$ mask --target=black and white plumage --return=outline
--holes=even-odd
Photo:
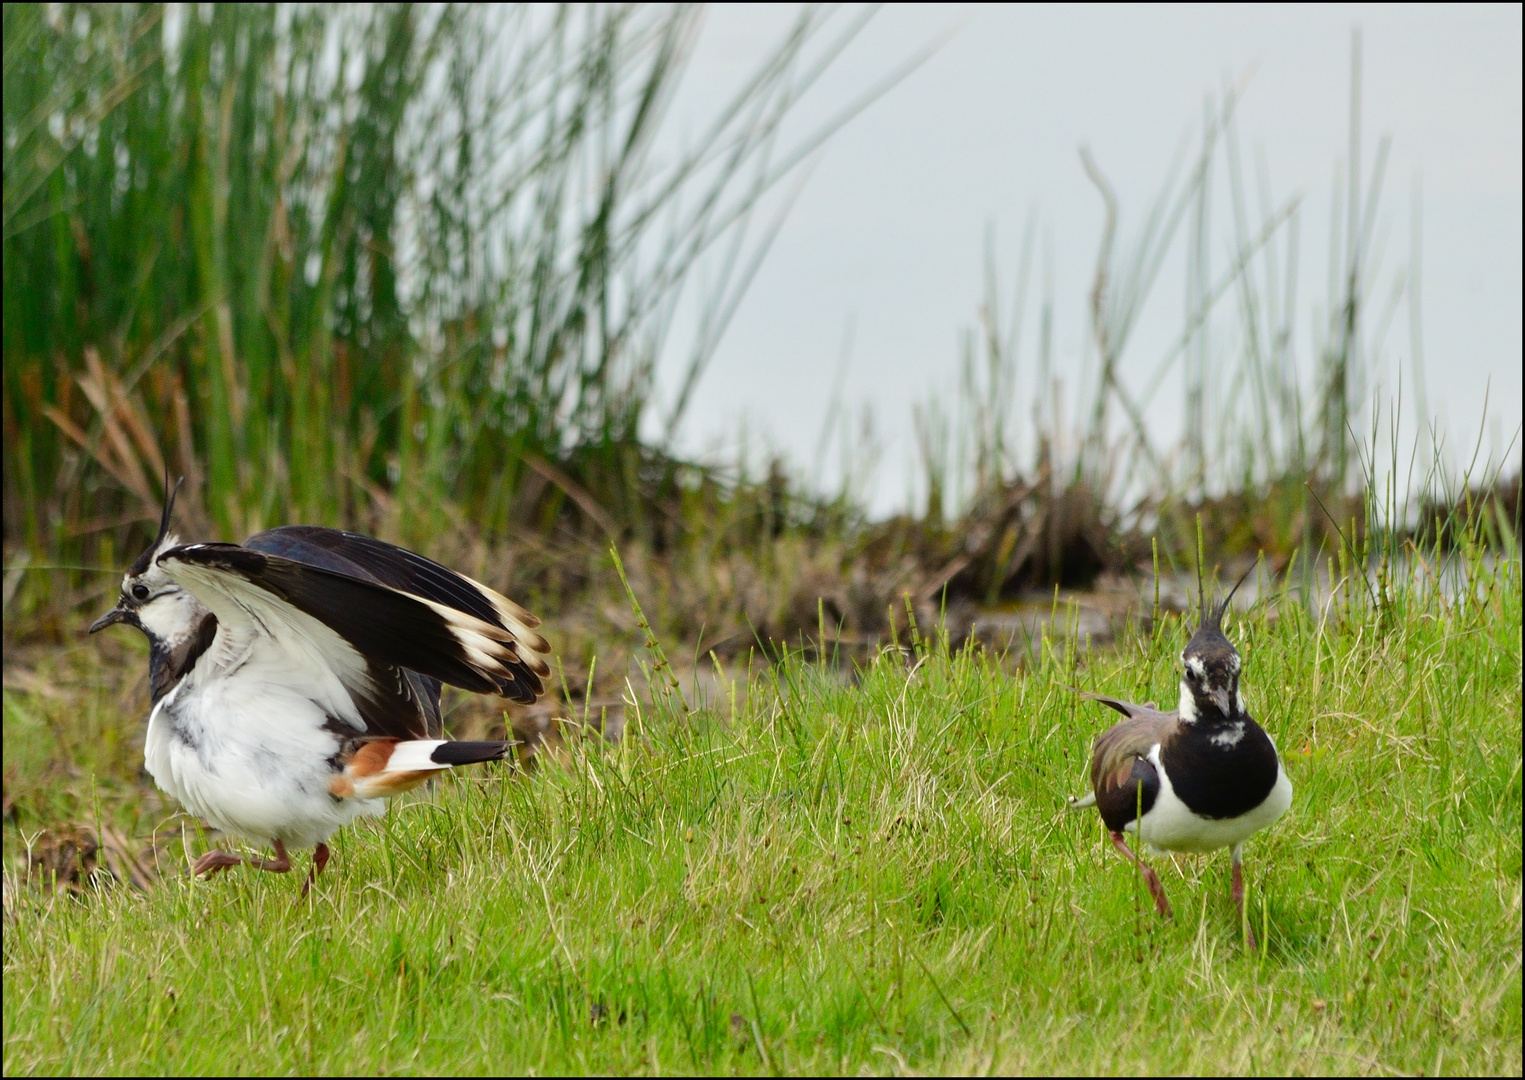
[[[328,858],[326,839],[357,817],[382,813],[383,800],[456,765],[502,758],[512,743],[445,741],[439,703],[441,682],[530,704],[542,693],[549,648],[533,616],[492,589],[409,551],[357,534],[315,526],[285,526],[258,533],[241,544],[182,544],[170,531],[173,491],[165,504],[158,539],[127,569],[118,604],[90,627],[92,633],[118,622],[136,626],[149,638],[152,703],[145,746],[146,766],[158,786],[217,829],[275,847],[276,859],[249,861],[268,870],[289,870],[286,846],[315,848],[312,882]],[[214,851],[197,862],[196,873],[213,872],[242,860]]]
[[[1204,603],[1200,625],[1181,655],[1183,673],[1177,710],[1169,712],[1093,694],[1082,695],[1115,709],[1127,718],[1097,737],[1091,761],[1091,793],[1068,801],[1073,809],[1097,806],[1115,849],[1138,867],[1163,917],[1173,914],[1157,875],[1130,851],[1122,834],[1132,832],[1154,851],[1209,853],[1228,846],[1231,852],[1233,898],[1243,923],[1242,849],[1247,837],[1277,821],[1291,805],[1292,787],[1280,763],[1273,741],[1247,712],[1240,683],[1241,657],[1220,626],[1236,586],[1211,612]]]

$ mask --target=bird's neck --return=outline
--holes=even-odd
[[[198,661],[211,645],[215,637],[218,624],[215,616],[204,610],[194,622],[168,640],[150,633],[150,676],[152,699],[156,703],[193,669]]]
[[[1250,719],[1244,707],[1242,694],[1237,690],[1215,694],[1199,694],[1183,678],[1179,688],[1178,713],[1183,723],[1207,726],[1233,725]]]

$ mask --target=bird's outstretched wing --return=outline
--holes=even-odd
[[[370,566],[357,573],[350,555],[314,556],[310,539],[287,535],[284,555],[233,544],[197,544],[170,549],[157,557],[158,564],[217,615],[219,625],[234,638],[283,635],[306,640],[353,698],[369,729],[402,737],[428,736],[437,724],[437,691],[412,674],[530,704],[544,691],[546,641],[514,613],[518,606],[451,571],[405,552],[423,566],[413,568],[411,583],[421,592],[388,582]],[[288,527],[251,538],[262,547],[281,546],[268,538]],[[404,581],[397,568],[409,564],[393,555],[392,580]],[[499,613],[495,600],[507,606],[513,625]],[[424,720],[406,721],[408,712]],[[391,546],[369,541],[382,550]]]
[[[521,653],[537,654],[530,665],[543,677],[550,675],[543,658],[548,652],[548,644],[535,630],[541,621],[517,604],[491,588],[413,552],[364,535],[320,526],[294,525],[269,529],[248,538],[242,547],[291,559],[303,564],[377,582],[451,608],[512,632]]]
[[[513,632],[519,661],[542,680],[549,675],[547,642],[536,630],[541,621],[513,601],[475,580],[406,549],[364,535],[321,526],[293,525],[269,529],[249,537],[241,546],[355,578],[370,581],[451,607]],[[363,710],[372,733],[407,738],[439,738],[444,732],[439,706],[440,680],[411,670],[373,662],[373,684],[387,689],[367,701]],[[423,726],[403,722],[420,708],[423,714]],[[529,686],[538,694],[541,683],[526,679]]]

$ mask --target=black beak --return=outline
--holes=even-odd
[[[119,602],[117,606],[106,613],[90,625],[88,633],[93,634],[111,625],[125,621],[130,622],[134,621],[133,613]]]

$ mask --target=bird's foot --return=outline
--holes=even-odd
[[[1173,910],[1165,894],[1162,884],[1155,871],[1151,867],[1141,865],[1142,872],[1159,914],[1166,920],[1173,920]]]
[[[276,859],[260,859],[244,858],[224,851],[216,850],[207,853],[200,857],[194,865],[192,873],[193,877],[204,875],[211,876],[225,869],[245,862],[259,869],[270,872],[285,873],[291,869],[291,864],[282,842],[275,841]]]
[[[210,877],[223,870],[240,863],[244,860],[238,856],[219,850],[215,850],[205,854],[198,859],[194,865],[192,873],[193,878],[204,874]]]

